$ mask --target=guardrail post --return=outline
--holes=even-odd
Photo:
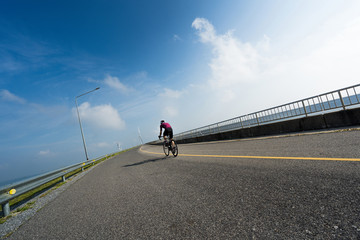
[[[241,124],[241,128],[244,128],[241,118],[241,116],[239,119]]]
[[[81,170],[84,171],[84,167],[82,167]]]
[[[259,120],[256,112],[255,114],[258,126],[261,124],[259,124]]]
[[[4,217],[8,216],[10,213],[10,207],[9,202],[5,202],[7,203],[2,204],[2,208],[3,214]]]
[[[338,91],[338,92],[340,99],[343,109],[344,111],[345,109],[345,105],[340,91]]]
[[[325,109],[325,105],[324,107],[323,102],[320,96],[318,96],[319,105],[320,105],[322,111],[326,110]]]
[[[308,116],[305,105],[303,100],[301,101],[303,106],[306,117]]]
[[[62,178],[62,182],[65,182],[66,180],[65,175],[63,175]]]

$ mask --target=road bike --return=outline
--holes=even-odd
[[[172,140],[172,144],[171,141],[170,143],[168,137],[166,140],[165,137],[162,146],[163,144],[163,150],[166,156],[169,156],[170,152],[172,153],[175,158],[178,154],[178,148],[177,144],[175,140]],[[162,137],[158,138],[161,139],[161,138]]]

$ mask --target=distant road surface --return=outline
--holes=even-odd
[[[131,150],[103,163],[66,189],[60,196],[40,210],[35,216],[21,226],[9,239],[360,239],[360,130],[273,137],[244,140],[179,145],[179,157],[164,157],[161,146],[144,145],[139,149]]]

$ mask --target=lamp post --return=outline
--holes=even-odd
[[[142,145],[144,144],[141,136],[140,129],[138,126],[138,134],[141,146]]]
[[[97,88],[90,91],[82,94],[80,95],[75,97],[75,100],[77,112],[80,128],[83,142],[85,154],[86,155],[86,159],[88,162],[89,158],[88,157],[86,145],[84,136],[81,122],[78,108],[77,99],[78,98],[92,92],[100,89],[100,87],[97,87]]]

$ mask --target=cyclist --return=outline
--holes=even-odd
[[[171,125],[163,120],[161,120],[160,123],[160,132],[159,139],[161,138],[162,132],[163,127],[165,130],[164,129],[164,133],[163,135],[165,140],[166,140],[168,136],[169,137],[172,144],[172,147],[174,147],[174,144],[172,140],[173,140],[173,131]]]

